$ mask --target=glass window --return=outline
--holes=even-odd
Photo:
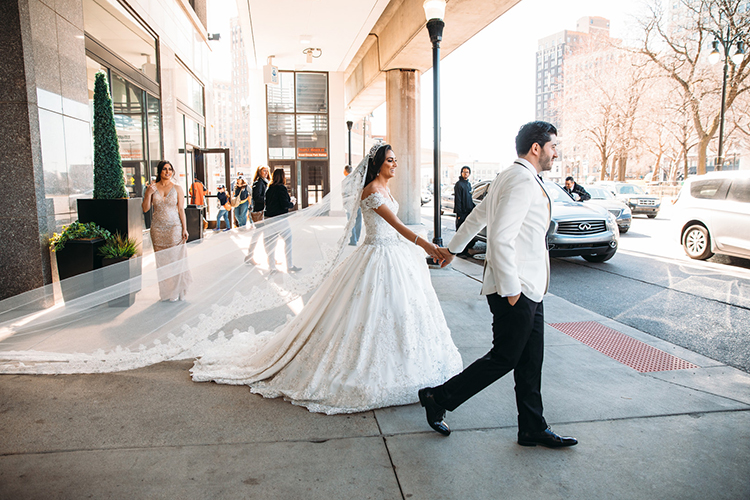
[[[727,200],[742,202],[746,203],[750,203],[750,179],[737,179],[733,180],[728,192],[727,196]]]
[[[279,72],[279,85],[267,85],[267,92],[268,112],[295,112],[294,72]]]
[[[293,115],[275,114],[268,114],[268,141],[269,159],[291,159],[295,158],[295,124]]]
[[[203,86],[182,64],[176,64],[176,84],[175,92],[176,96],[182,103],[190,108],[200,116],[204,116],[204,99]]]
[[[158,78],[156,50],[156,39],[116,0],[83,0],[84,29],[87,34],[98,41],[153,81],[158,82]]]
[[[147,105],[148,145],[148,152],[151,166],[150,175],[156,177],[158,163],[162,158],[161,146],[160,103],[159,99],[147,93]]]
[[[318,113],[327,113],[327,75],[322,73],[297,73],[296,92],[296,102],[297,100],[296,111],[299,113],[307,112]]]
[[[297,156],[300,158],[327,158],[328,132],[327,119],[327,115],[297,115]]]
[[[702,199],[724,199],[727,193],[728,181],[724,179],[711,179],[707,180],[696,181],[691,184],[690,191],[692,197]]]

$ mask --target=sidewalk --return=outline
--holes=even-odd
[[[526,499],[530,498],[619,499],[750,499],[750,375],[602,317],[549,294],[546,298],[546,348],[542,391],[547,421],[557,432],[578,437],[580,445],[566,449],[526,448],[516,444],[516,413],[512,376],[507,376],[446,417],[454,432],[446,439],[429,428],[419,404],[351,415],[321,416],[279,400],[266,400],[242,387],[192,383],[188,374],[191,362],[171,362],[133,371],[99,375],[47,376],[0,376],[0,499],[46,498],[331,499]],[[487,352],[491,344],[491,314],[480,292],[481,266],[458,260],[452,268],[432,271],[433,282],[465,365]],[[641,373],[548,325],[596,322],[696,366],[686,369]]]

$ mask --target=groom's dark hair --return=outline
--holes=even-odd
[[[534,143],[538,143],[542,147],[551,140],[551,135],[558,135],[557,129],[551,123],[543,121],[534,121],[526,124],[521,127],[515,139],[516,151],[519,156],[527,154],[530,150]]]

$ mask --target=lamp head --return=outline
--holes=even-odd
[[[715,64],[721,59],[721,55],[718,48],[719,44],[720,43],[716,40],[712,42],[712,45],[713,49],[711,52],[708,57],[708,59],[711,64]]]
[[[425,11],[425,16],[427,21],[435,19],[443,20],[445,12],[446,4],[446,0],[424,0],[423,7]]]
[[[743,60],[745,55],[743,42],[738,42],[737,44],[737,48],[735,52],[731,57],[731,58],[735,65],[739,65],[741,64]]]

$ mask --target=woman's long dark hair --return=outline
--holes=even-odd
[[[284,185],[285,183],[285,176],[284,169],[282,168],[277,168],[273,171],[272,178],[272,183],[273,185],[278,184]]]
[[[376,178],[384,162],[387,151],[392,151],[392,147],[388,144],[382,144],[377,150],[373,156],[368,159],[368,163],[364,186],[366,186]]]
[[[173,174],[175,173],[173,165],[168,161],[167,160],[163,160],[158,163],[157,167],[157,171],[156,182],[160,182],[161,180],[161,173],[164,168],[168,165],[172,168]]]

